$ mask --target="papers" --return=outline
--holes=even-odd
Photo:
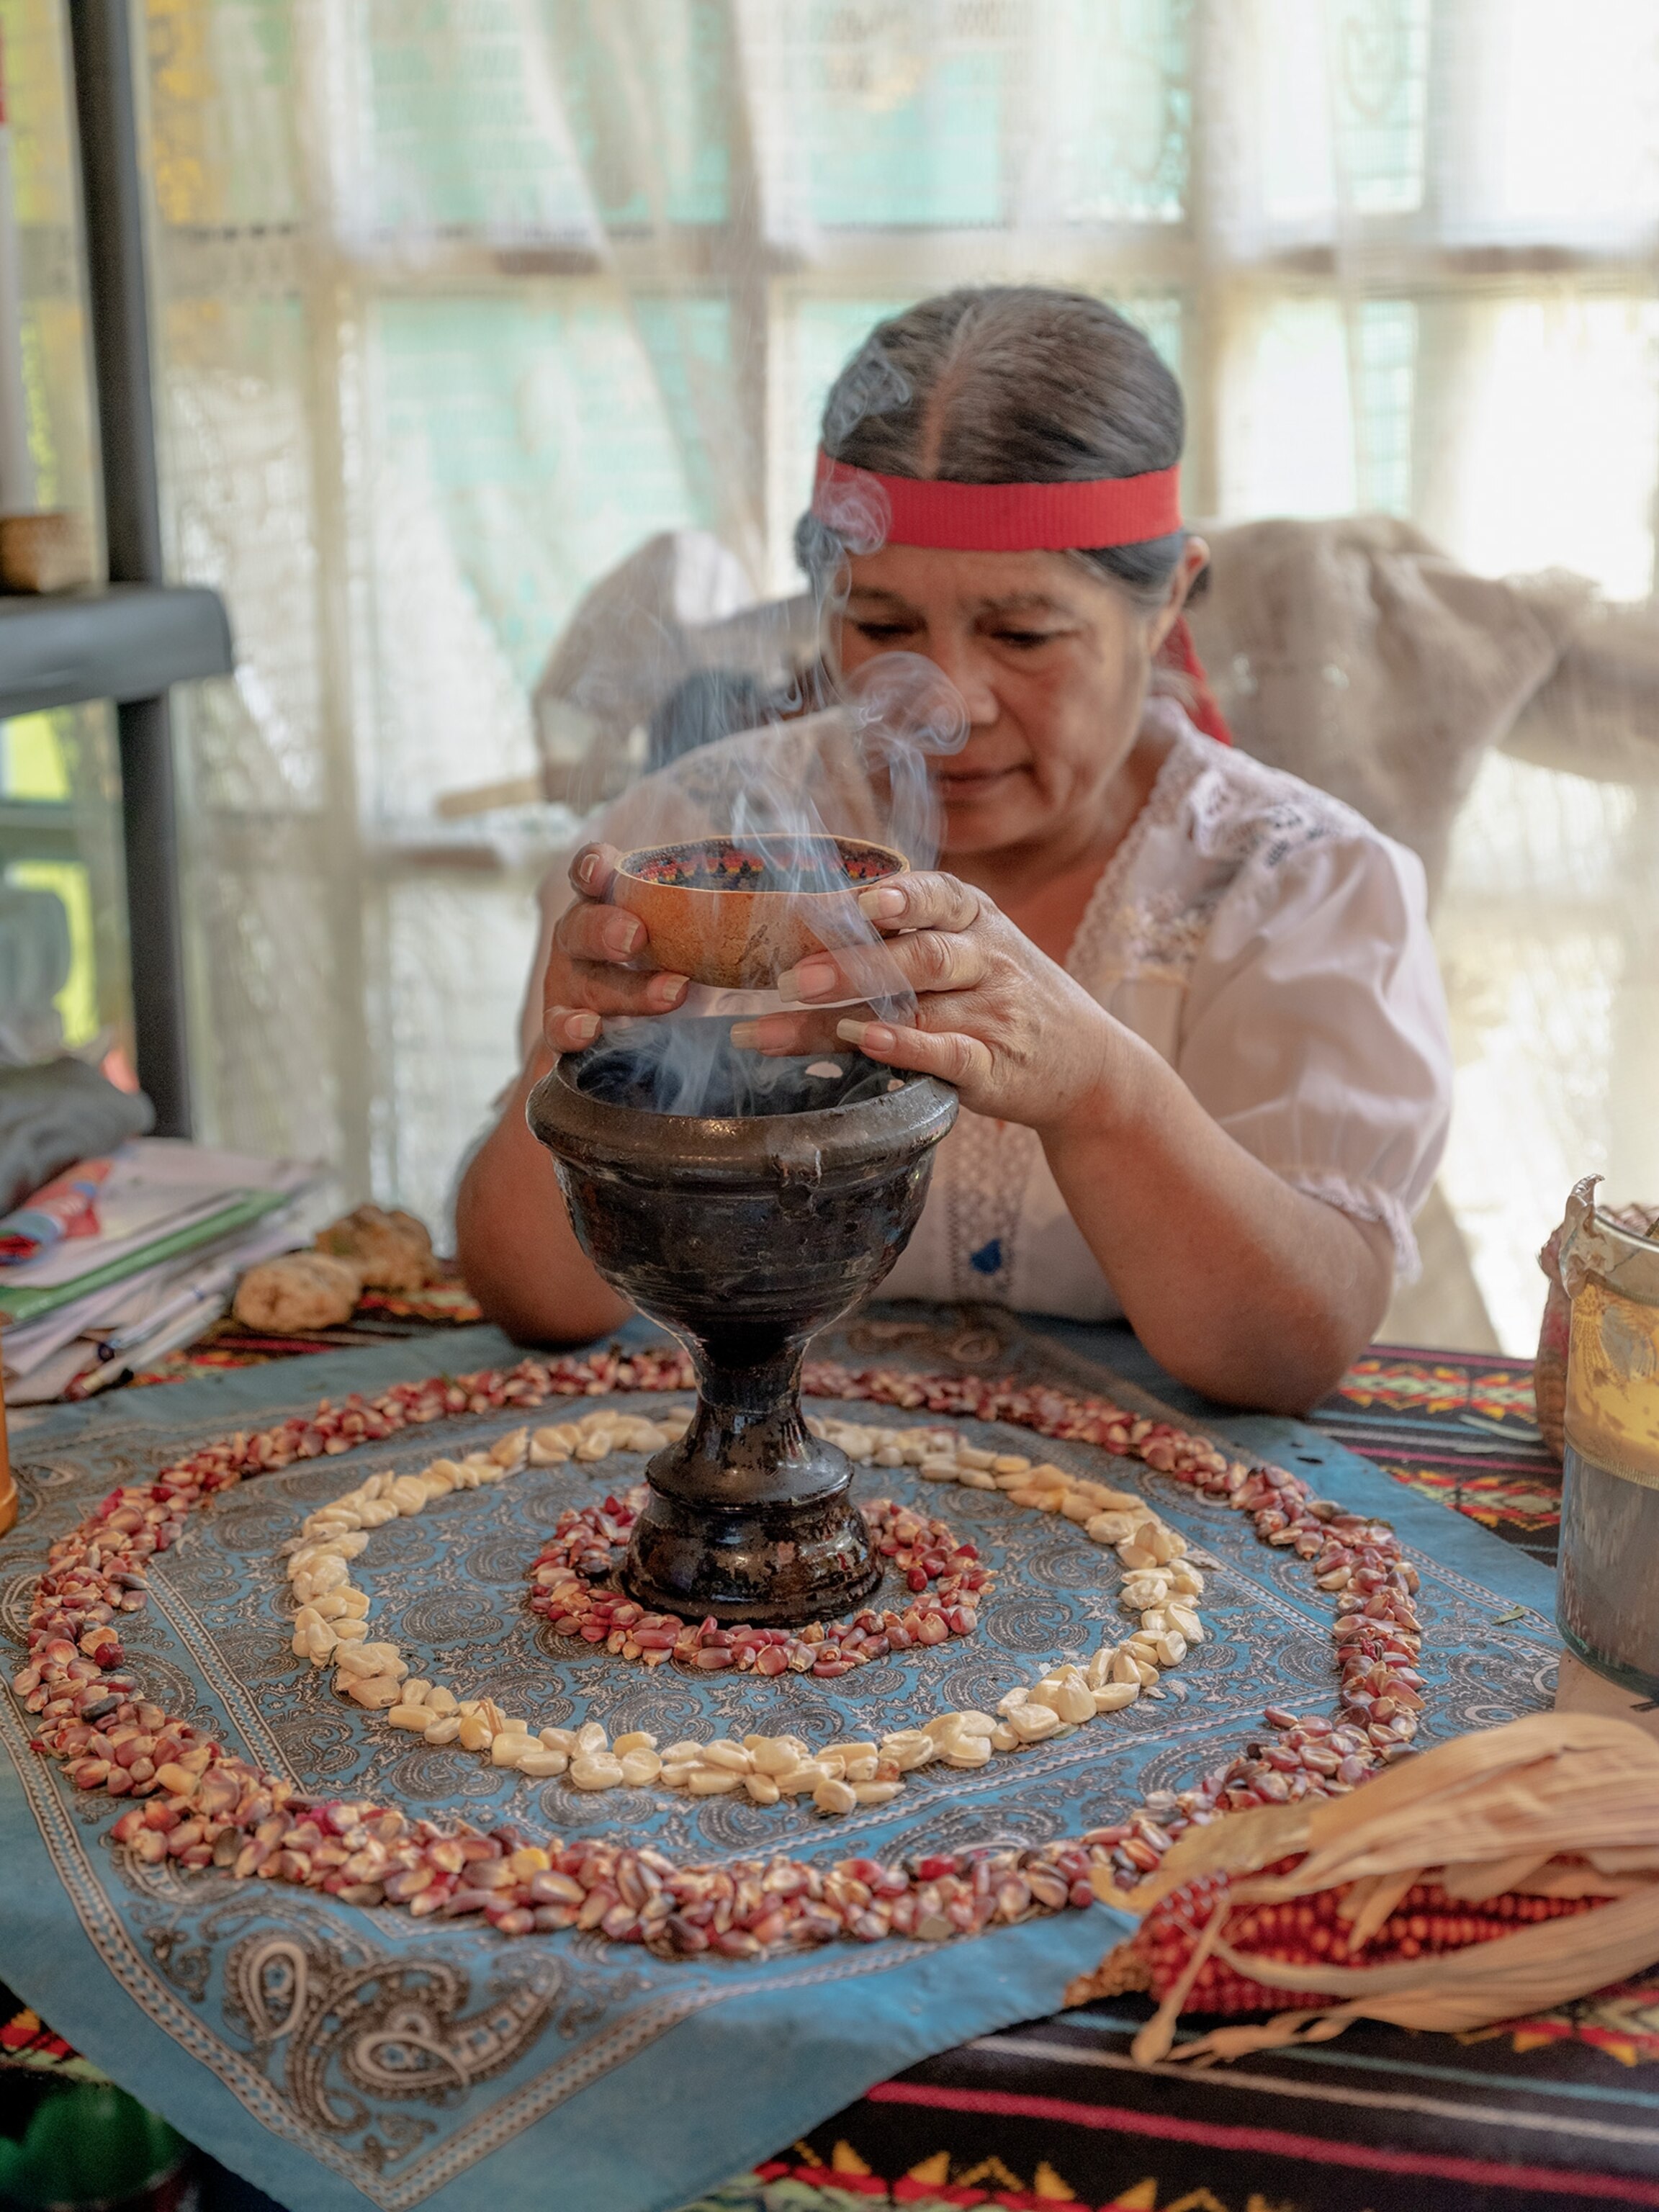
[[[25,1290],[63,1287],[190,1228],[230,1206],[264,1199],[267,1212],[315,1177],[318,1170],[294,1162],[266,1160],[198,1147],[179,1139],[140,1139],[119,1151],[97,1200],[100,1235],[64,1240],[33,1260],[8,1269],[0,1279],[0,1314],[16,1311],[15,1298]]]
[[[304,1244],[337,1209],[331,1176],[318,1165],[224,1152],[178,1140],[143,1139],[122,1148],[98,1199],[100,1235],[66,1240],[0,1276],[0,1340],[9,1402],[21,1405],[58,1397],[72,1382],[112,1381],[202,1334],[227,1310],[240,1274],[260,1261]]]

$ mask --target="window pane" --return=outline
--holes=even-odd
[[[27,942],[68,946],[68,968],[60,982],[45,991],[43,972],[27,955],[0,959],[0,1022],[15,1044],[46,1058],[62,1043],[80,1048],[103,1037],[131,1059],[132,1047],[119,811],[112,710],[101,701],[0,721],[0,799],[5,805],[0,830],[0,869],[7,884],[57,907],[57,920],[7,915],[8,928],[20,927]]]
[[[356,1182],[366,1154],[365,1005],[351,989],[362,978],[356,919],[355,842],[321,816],[295,811],[245,815],[201,810],[188,815],[183,829],[193,1105],[198,1139],[252,1152],[331,1160]],[[235,737],[239,725],[237,686],[216,684],[189,686],[174,694],[174,715],[191,756]],[[240,723],[257,752],[258,726]]]
[[[678,440],[694,517],[702,526],[717,531],[733,501],[732,477],[745,476],[744,445],[756,428],[741,421],[734,392],[731,307],[726,298],[645,296],[634,300],[635,324],[648,356],[663,404]]]
[[[737,0],[767,230],[775,236],[794,236],[816,226],[988,226],[1004,220],[1003,98],[1012,69],[1011,9],[998,0]]]
[[[353,0],[363,104],[358,117],[360,173],[343,214],[349,228],[364,221],[372,230],[474,230],[498,237],[590,238],[594,231],[589,193],[568,131],[549,43],[532,13],[507,0]]]
[[[1179,295],[1156,292],[1108,293],[1102,295],[1144,332],[1177,380],[1182,374],[1184,302]]]
[[[1237,332],[1224,366],[1219,409],[1222,427],[1221,512],[1230,520],[1274,514],[1310,516],[1350,512],[1356,504],[1355,446],[1347,338],[1340,302],[1328,297],[1269,301]]]
[[[1527,244],[1557,241],[1605,249],[1640,242],[1659,213],[1659,30],[1652,0],[1598,0],[1592,9],[1565,8],[1560,0],[1486,0],[1483,7],[1452,15],[1447,27],[1447,88],[1452,110],[1441,175],[1443,223],[1454,237]]]
[[[835,0],[808,0],[805,51],[816,80],[811,107],[799,119],[806,133],[813,218],[824,225],[987,225],[1002,216],[1001,85],[995,39],[980,23],[988,11],[957,8],[947,28],[932,5],[860,9]]]
[[[623,304],[595,287],[542,287],[514,296],[381,300],[370,330],[368,512],[375,583],[377,734],[362,796],[369,817],[406,817],[445,789],[525,775],[532,766],[526,698],[553,641],[586,587],[653,532],[685,526],[697,519],[688,473],[649,356]]]
[[[1332,84],[1338,149],[1347,208],[1356,215],[1392,215],[1414,211],[1422,203],[1430,49],[1430,0],[1340,0],[1330,10]]]
[[[405,880],[389,888],[384,905],[387,1110],[380,1119],[375,1163],[376,1188],[391,1189],[448,1243],[448,1201],[465,1152],[485,1125],[489,1103],[517,1073],[517,1020],[538,926],[532,880],[516,875],[475,884],[434,874]]]
[[[169,224],[200,226],[288,225],[301,218],[306,198],[295,132],[299,117],[293,0],[211,0],[211,4],[149,6],[144,12],[152,169],[157,210]]]
[[[1189,0],[1041,0],[1030,9],[1010,60],[1030,82],[1021,131],[1024,182],[1018,212],[1026,221],[1176,222],[1183,214],[1190,163],[1193,111],[1190,69],[1194,12]]]
[[[1358,356],[1358,406],[1355,430],[1359,455],[1359,505],[1367,511],[1409,515],[1413,501],[1413,410],[1418,334],[1417,310],[1410,301],[1362,301],[1354,318],[1354,337]]]
[[[1469,566],[1489,574],[1564,567],[1594,579],[1615,598],[1645,596],[1653,578],[1653,502],[1659,469],[1659,308],[1651,301],[1565,295],[1472,303],[1459,319],[1455,379],[1443,372],[1439,395],[1444,408],[1426,492],[1425,526]]]
[[[1659,1132],[1650,1098],[1629,1096],[1626,1071],[1651,1075],[1651,1038],[1644,1045],[1635,1017],[1651,1030],[1653,947],[1659,939],[1659,896],[1651,866],[1652,811],[1649,795],[1493,755],[1484,764],[1458,823],[1436,935],[1453,1014],[1457,1099],[1443,1180],[1471,1245],[1476,1273],[1505,1350],[1520,1354],[1534,1348],[1545,1285],[1533,1255],[1560,1217],[1571,1184],[1589,1172],[1614,1175],[1607,1195],[1621,1202],[1659,1194]]]
[[[732,68],[725,8],[714,0],[637,0],[625,11],[613,0],[541,0],[541,15],[555,52],[570,130],[603,222],[624,228],[657,221],[705,224],[723,222],[728,214],[729,165],[727,132]]]
[[[848,4],[848,0],[738,0],[769,230],[785,236],[809,228],[958,227],[1179,220],[1189,167],[1192,111],[1189,60],[1192,0],[896,0],[896,4]]]
[[[13,861],[4,872],[8,884],[51,895],[63,908],[68,927],[71,958],[68,975],[54,1000],[64,1045],[73,1048],[92,1042],[101,1033],[91,887],[87,869],[78,861]]]
[[[234,685],[209,687],[193,708],[191,775],[198,805],[247,810],[321,805],[325,786],[318,602],[318,526],[309,457],[312,434],[310,334],[298,299],[228,296],[204,301],[184,296],[165,303],[159,318],[162,341],[160,429],[168,467],[170,554],[178,573],[222,592],[231,611],[238,665]]]

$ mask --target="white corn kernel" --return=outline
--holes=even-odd
[[[515,1763],[518,1770],[531,1778],[538,1779],[556,1778],[566,1771],[568,1762],[564,1753],[532,1742],[521,1752]]]
[[[990,1735],[958,1735],[943,1747],[941,1753],[944,1763],[954,1768],[975,1769],[988,1763],[994,1753]]]
[[[609,1753],[601,1752],[579,1756],[570,1762],[568,1771],[570,1781],[576,1788],[587,1791],[598,1791],[622,1785],[624,1778],[621,1762]],[[553,1756],[542,1747],[542,1756]]]

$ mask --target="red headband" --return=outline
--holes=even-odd
[[[1014,483],[986,484],[883,475],[836,460],[818,451],[811,512],[859,551],[886,544],[941,550],[1008,552],[1085,550],[1133,544],[1170,536],[1182,529],[1177,465],[1127,478],[1052,483]],[[1231,735],[1208,684],[1184,617],[1176,620],[1159,659],[1184,679],[1192,720],[1207,734],[1230,745]]]
[[[927,548],[1008,552],[1109,548],[1164,538],[1181,530],[1178,465],[1130,477],[1078,482],[974,483],[943,479],[918,479],[877,473],[833,459],[818,452],[811,512],[832,527],[850,516],[861,524],[880,522],[880,542]]]

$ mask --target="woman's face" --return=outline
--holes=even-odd
[[[963,696],[970,728],[963,750],[935,763],[933,775],[944,811],[943,852],[957,855],[1087,838],[1103,817],[1108,789],[1136,741],[1152,663],[1206,554],[1197,540],[1189,543],[1165,605],[1150,616],[1107,582],[1096,582],[1061,555],[1045,552],[1005,554],[890,546],[849,560],[848,594],[839,621],[839,662],[848,673],[884,651],[908,651],[933,659]]]

